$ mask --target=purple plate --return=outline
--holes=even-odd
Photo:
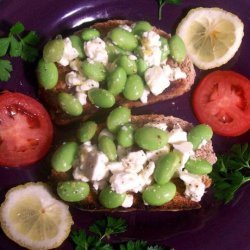
[[[87,0],[83,1],[73,0],[69,1],[49,0],[38,1],[34,0],[24,0],[20,1],[8,0],[0,0],[0,24],[1,30],[18,21],[22,22],[28,30],[36,30],[44,42],[51,37],[59,33],[66,34],[88,25],[88,23],[98,20],[115,19],[148,20],[154,25],[173,34],[178,23],[188,10],[195,7],[219,7],[237,14],[245,24],[245,35],[238,54],[222,69],[232,69],[250,78],[249,64],[250,24],[250,18],[249,14],[250,4],[249,0],[232,1],[224,0],[204,1],[186,0],[180,5],[166,5],[163,10],[163,19],[159,22],[157,14],[157,0],[138,0],[134,1],[122,0]],[[207,194],[203,202],[203,208],[195,211],[173,212],[148,212],[116,213],[111,215],[125,218],[128,222],[128,232],[113,238],[114,242],[119,242],[131,239],[142,239],[165,246],[170,246],[176,249],[197,250],[235,249],[246,250],[250,249],[249,233],[250,229],[250,185],[241,189],[234,201],[227,205],[222,206],[211,199],[211,193]],[[3,201],[5,193],[10,187],[30,181],[46,180],[48,172],[44,162],[40,163],[23,170],[0,167],[0,202]],[[8,83],[1,83],[0,88],[21,92],[36,97],[36,80],[34,76],[35,65],[25,64],[18,59],[14,59],[14,70]],[[161,113],[167,115],[173,115],[197,124],[197,121],[192,111],[190,103],[191,92],[182,96],[175,99],[135,110],[135,113]],[[71,208],[76,227],[86,228],[94,220],[104,217],[108,213],[90,213]],[[239,137],[230,138],[214,136],[213,142],[216,153],[225,151],[234,143],[250,142],[250,132]],[[23,249],[11,241],[0,230],[0,249],[9,250]],[[59,249],[75,249],[68,239]],[[196,84],[202,76],[208,73],[196,69],[197,75]]]

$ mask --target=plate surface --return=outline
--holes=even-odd
[[[156,26],[173,34],[178,23],[188,10],[195,7],[221,7],[238,15],[245,24],[245,35],[239,51],[236,55],[223,69],[232,69],[250,78],[249,63],[250,25],[250,18],[249,14],[250,4],[249,0],[230,1],[226,0],[202,1],[186,0],[180,5],[166,5],[163,10],[163,18],[159,22],[157,14],[157,0],[138,0],[134,1],[120,0],[87,0],[83,1],[75,0],[68,1],[48,0],[39,1],[35,0],[24,0],[20,1],[10,0],[0,0],[0,30],[4,29],[17,21],[21,21],[28,30],[36,30],[44,42],[57,34],[68,34],[74,30],[87,26],[89,22],[111,19],[147,20]],[[130,239],[142,239],[165,246],[170,246],[176,249],[209,250],[225,249],[230,250],[238,249],[245,250],[250,249],[249,231],[250,227],[250,184],[239,192],[236,199],[228,205],[222,206],[212,201],[209,192],[203,203],[203,208],[196,211],[176,212],[148,212],[116,213],[111,215],[125,218],[128,222],[128,232],[113,239],[117,242],[124,241]],[[23,170],[0,167],[0,203],[4,198],[4,194],[10,187],[30,181],[46,180],[48,170],[43,162]],[[15,59],[13,65],[14,69],[11,79],[8,83],[1,83],[0,88],[21,92],[36,97],[36,80],[34,74],[35,66],[22,63],[19,59]],[[197,122],[193,114],[190,103],[191,91],[183,96],[158,104],[135,110],[135,114],[148,113],[159,113],[177,116],[196,124]],[[234,138],[229,138],[214,136],[213,142],[216,153],[225,151],[234,143],[250,142],[250,132],[242,136]],[[96,219],[103,218],[107,213],[88,213],[71,208],[76,226],[85,228]],[[0,231],[0,249],[9,250],[23,249],[12,242]],[[60,249],[66,250],[74,249],[69,239]],[[196,83],[207,73],[196,69],[197,75]]]

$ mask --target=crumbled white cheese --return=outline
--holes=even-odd
[[[153,161],[149,161],[149,162],[143,169],[139,174],[139,176],[142,180],[143,181],[142,190],[147,186],[151,184],[153,181],[153,175],[155,167],[155,162]]]
[[[112,173],[121,172],[124,170],[124,166],[123,166],[122,162],[118,161],[119,162],[109,162],[107,166],[108,168]]]
[[[108,130],[107,129],[103,129],[103,131],[102,129],[98,136],[98,139],[102,137],[103,136],[107,136],[111,138],[113,140],[115,140],[115,138],[113,134]]]
[[[205,185],[202,181],[202,177],[198,175],[191,174],[184,170],[180,175],[180,179],[184,181],[186,187],[184,195],[189,198],[193,201],[198,202],[200,201],[205,192]]]
[[[119,25],[119,27],[129,32],[132,32],[132,28],[129,26],[125,24],[126,25]]]
[[[128,208],[132,206],[133,204],[133,195],[131,194],[126,194],[125,200],[124,201],[121,206],[125,208]]]
[[[133,61],[137,60],[137,57],[135,55],[131,54],[128,56],[129,59]]]
[[[169,88],[170,83],[169,79],[166,75],[163,70],[160,66],[154,66],[152,67],[147,69],[145,73],[145,79],[146,83],[150,90],[154,95],[158,95],[162,93],[168,86]]]
[[[77,160],[74,164],[75,169],[73,173],[74,178],[77,179],[81,179],[80,176],[81,175],[85,177],[83,178],[87,178],[92,181],[99,181],[105,178],[106,178],[109,173],[109,170],[106,165],[108,163],[108,159],[106,155],[98,150],[96,146],[94,146],[87,144],[83,144],[80,148],[79,152],[79,156]]]
[[[175,81],[181,79],[185,79],[187,76],[185,72],[181,71],[182,70],[178,67],[174,68],[172,68],[167,64],[168,65],[163,65],[163,67],[162,67],[165,74],[167,78],[171,81]]]
[[[168,144],[166,145],[160,149],[152,151],[147,151],[146,154],[148,160],[156,162],[160,157],[170,152],[170,147]]]
[[[137,193],[137,192],[141,191],[143,182],[142,183],[142,179],[135,173],[129,172],[117,172],[119,173],[114,173],[109,180],[111,185],[112,190],[120,194],[125,193],[129,191]]]
[[[187,142],[174,143],[173,145],[174,149],[178,151],[179,153],[180,151],[181,157],[181,164],[178,170],[180,173],[184,167],[189,158],[194,155],[193,147],[192,143],[185,141]]]
[[[174,127],[169,133],[169,136],[168,143],[174,144],[175,143],[183,142],[187,141],[187,132],[183,131],[181,127],[179,126]]]
[[[106,50],[106,46],[105,42],[100,38],[98,37],[84,43],[84,50],[87,57],[93,61],[103,63],[105,66],[108,62],[108,54]]]
[[[140,96],[140,101],[143,103],[147,103],[148,101],[148,97],[150,93],[150,91],[146,86],[143,91],[143,93],[141,97]]]
[[[143,168],[143,167],[147,160],[147,157],[143,150],[138,150],[140,151],[132,152],[128,153],[126,157],[122,158],[121,161],[124,167],[125,171],[129,172],[136,173],[140,172]]]
[[[87,80],[82,81],[80,85],[76,87],[76,92],[86,92],[91,89],[94,88],[99,88],[99,82],[96,81],[91,79],[87,79]]]
[[[83,84],[86,79],[85,78],[74,71],[72,71],[68,73],[65,76],[65,81],[66,85],[70,88],[74,86],[77,86]]]
[[[155,32],[153,31],[147,31],[149,32],[144,32],[142,36],[142,44],[141,51],[142,49],[143,59],[145,60],[149,67],[154,66],[159,66],[161,62],[161,54],[162,54],[160,46],[161,46],[160,36]]]
[[[84,92],[77,92],[75,95],[77,99],[78,99],[81,104],[82,105],[86,105],[87,103],[87,94]]]
[[[207,140],[203,139],[201,143],[199,144],[198,149],[200,149],[207,144]]]
[[[150,123],[147,123],[143,126],[146,127],[152,127],[160,129],[164,131],[168,130],[167,129],[167,124],[163,122],[148,122]]]
[[[64,48],[63,55],[59,62],[62,66],[66,66],[69,65],[70,61],[71,61],[78,57],[79,53],[78,52],[72,45],[71,41],[68,37],[64,39]]]

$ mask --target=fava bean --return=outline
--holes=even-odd
[[[124,125],[123,125],[119,130],[117,134],[117,140],[118,144],[126,148],[132,146],[134,143],[134,129],[131,123],[129,123]]]
[[[161,45],[162,54],[161,55],[161,61],[163,61],[167,59],[167,58],[170,53],[170,51],[168,41],[165,37],[160,37]]]
[[[140,58],[136,61],[137,65],[137,73],[141,76],[143,77],[145,72],[148,68],[148,66],[146,62],[146,61],[141,58]]]
[[[100,82],[104,80],[106,76],[106,71],[105,67],[102,63],[98,62],[88,62],[86,59],[82,64],[82,71],[85,76],[90,79],[94,80],[98,82]]]
[[[51,162],[53,169],[57,171],[58,172],[65,172],[71,169],[73,162],[76,156],[78,151],[78,147],[77,143],[73,142],[67,142],[63,144],[55,151],[55,152],[52,157]]]
[[[130,32],[124,29],[117,27],[118,28],[114,28],[109,34],[109,36],[113,43],[122,49],[129,51],[131,51],[135,49],[138,45],[138,42],[135,36]]]
[[[104,108],[108,108],[112,107],[115,103],[115,97],[108,91],[104,89],[98,88],[94,88],[88,91],[88,97],[91,103],[98,107]]]
[[[111,132],[115,132],[115,133],[119,130],[120,126],[121,126],[129,122],[131,118],[131,113],[130,109],[129,109],[125,107],[118,107],[111,111],[112,112],[108,115],[107,122],[107,127]]]
[[[145,202],[150,205],[155,206],[160,206],[165,204],[173,199],[176,193],[176,185],[171,182],[169,182],[163,185],[155,184],[149,186],[143,191],[142,195],[144,202]]]
[[[180,159],[179,154],[174,152],[171,152],[166,155],[160,158],[156,163],[156,167],[153,175],[156,182],[161,185],[165,184],[170,181],[174,174],[180,164]]]
[[[126,99],[133,101],[138,100],[142,95],[144,90],[144,86],[142,78],[138,75],[134,74],[136,75],[133,75],[129,76],[126,82],[125,87],[123,91],[123,94]]]
[[[62,110],[68,114],[74,116],[78,116],[82,114],[83,110],[83,108],[81,104],[77,98],[76,98],[72,95],[68,93],[60,92],[57,97],[58,101],[59,104]]]
[[[198,175],[203,175],[208,174],[212,172],[212,165],[207,161],[202,159],[200,160],[194,160],[190,159],[186,162],[185,166],[185,170],[186,168],[190,173]]]
[[[91,121],[87,121],[82,124],[77,131],[77,137],[79,141],[83,143],[91,140],[94,136],[97,130],[97,124],[95,122]]]
[[[170,54],[173,59],[177,62],[179,63],[183,62],[186,57],[186,50],[185,45],[183,41],[178,35],[173,35],[169,40],[169,44]]]
[[[52,40],[48,41],[46,45],[44,46],[43,51],[43,55],[44,61],[48,63],[57,62],[62,58],[64,50],[64,41],[61,39],[55,39],[57,40]]]
[[[51,89],[55,87],[58,81],[58,70],[55,64],[53,63],[47,63],[43,60],[45,59],[41,59],[38,64],[37,75],[39,84],[45,89]]]
[[[149,22],[143,21],[140,21],[136,22],[133,28],[132,32],[137,35],[141,35],[144,32],[150,31],[152,28],[151,24]]]
[[[101,151],[108,157],[110,161],[112,161],[116,160],[117,156],[117,152],[115,143],[113,141],[110,137],[106,136],[101,136],[98,141],[98,146]]]
[[[118,65],[123,68],[128,75],[131,75],[136,73],[137,71],[137,65],[135,60],[133,60],[129,59],[129,57],[125,55],[121,55],[123,56],[120,56],[117,62],[117,66]]]
[[[70,202],[77,202],[81,201],[86,198],[89,194],[90,190],[88,183],[83,182],[79,181],[66,181],[64,182],[59,182],[57,186],[57,193],[60,198],[65,201]]]
[[[157,128],[153,127],[143,127],[138,129],[137,129],[135,133],[135,141],[137,145],[143,149],[151,151],[160,149],[161,148],[166,145],[168,141],[169,135],[167,132]]]
[[[85,28],[81,34],[81,36],[84,41],[88,41],[98,37],[100,37],[100,33],[97,29],[91,28],[86,28],[86,30]]]
[[[107,80],[107,87],[108,91],[114,95],[115,96],[121,93],[123,90],[124,89],[127,78],[127,76],[125,70],[121,67],[117,67],[108,75]]]
[[[71,41],[73,47],[77,50],[79,55],[78,54],[79,58],[84,58],[85,56],[85,54],[83,50],[83,42],[80,37],[75,35],[71,35],[69,38]]]
[[[112,190],[110,186],[108,186],[103,189],[102,190],[99,195],[99,200],[102,206],[103,206],[106,208],[116,208],[120,206],[121,206],[125,199],[126,195],[125,193],[123,194],[119,194]]]
[[[192,143],[194,149],[197,149],[202,142],[204,140],[208,141],[209,139],[210,141],[213,135],[213,132],[210,126],[204,124],[200,124],[192,128],[189,132],[187,136],[188,141]]]

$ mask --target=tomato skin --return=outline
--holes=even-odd
[[[218,71],[220,70],[210,73],[201,80],[194,91],[192,98],[192,104],[194,112],[197,118],[201,123],[205,123],[211,126],[214,132],[215,133],[224,136],[238,136],[246,132],[250,129],[250,81],[245,77],[233,71]]]
[[[38,161],[46,155],[51,145],[53,137],[53,126],[49,115],[43,106],[37,101],[31,97],[20,93],[8,92],[7,91],[0,94],[0,166],[17,167],[29,165]]]

